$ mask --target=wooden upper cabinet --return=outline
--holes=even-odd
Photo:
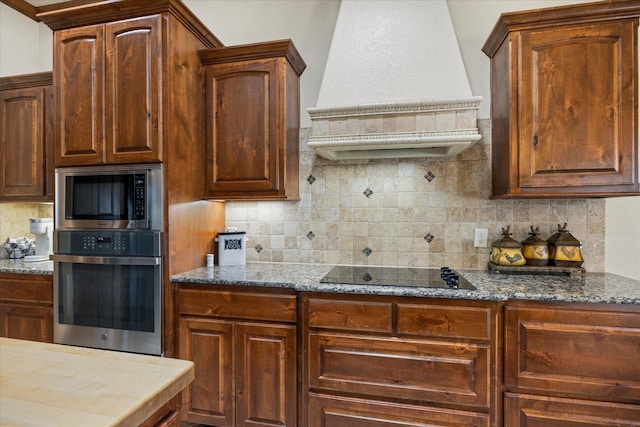
[[[54,79],[56,110],[55,151],[55,166],[68,165],[103,164],[104,158],[104,25],[97,25],[54,32]]]
[[[47,72],[0,78],[0,201],[23,201],[48,202],[53,200],[54,171],[52,153],[52,119],[53,115],[52,72]]]
[[[206,176],[208,195],[213,198],[234,199],[297,199],[299,195],[298,173],[299,145],[299,77],[306,66],[290,39],[278,41],[200,51],[200,57],[205,69],[207,111]]]
[[[56,166],[75,165],[92,165],[108,163],[133,163],[156,162],[161,160],[161,149],[159,131],[159,119],[160,79],[162,62],[161,39],[161,19],[159,15],[62,30],[54,33],[55,56],[54,79],[56,94],[56,121],[59,125],[56,131]]]
[[[107,163],[124,163],[153,162],[161,160],[161,146],[159,142],[159,102],[160,98],[162,57],[161,39],[161,16],[153,16],[124,21],[106,25],[106,95],[105,100],[106,116],[106,155]]]
[[[491,58],[492,176],[493,197],[595,197],[639,194],[638,173],[638,57],[637,34],[640,5],[633,1],[594,3],[502,15],[482,50]]]

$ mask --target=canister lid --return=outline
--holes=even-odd
[[[513,234],[509,232],[511,226],[507,226],[507,228],[502,228],[502,235],[503,237],[493,242],[492,246],[499,248],[520,248],[522,247],[521,243],[517,241],[510,237]]]
[[[567,229],[567,223],[565,222],[562,226],[558,223],[558,228],[555,234],[554,234],[547,239],[547,243],[552,244],[558,246],[581,246],[581,242],[572,235]]]
[[[540,231],[539,232],[539,227],[535,227],[535,229],[532,224],[530,227],[531,231],[529,233],[529,237],[523,241],[522,242],[523,245],[544,245],[547,243],[539,237]]]

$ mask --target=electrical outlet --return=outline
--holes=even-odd
[[[482,229],[476,228],[475,230],[474,247],[485,247],[486,249],[488,242],[488,229]]]

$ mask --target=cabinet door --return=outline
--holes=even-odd
[[[53,343],[53,309],[50,307],[42,307],[12,304],[0,304],[0,336],[4,337]]]
[[[237,375],[236,379],[237,413],[237,426],[296,426],[297,389],[296,372],[296,327],[292,325],[266,325],[239,323],[237,327]]]
[[[32,198],[44,198],[46,192],[45,185],[46,172],[45,167],[45,138],[47,127],[47,123],[45,119],[46,91],[43,87],[28,88],[0,91],[0,200],[6,200]]]
[[[192,360],[195,366],[195,379],[183,392],[182,416],[188,421],[212,426],[233,427],[235,423],[234,417],[235,413],[233,371],[233,322],[219,320],[184,317],[179,320],[180,328],[179,358],[183,359]]]
[[[635,106],[637,101],[637,51],[635,31],[637,20],[547,28],[522,32],[521,77],[517,84],[521,91],[520,110],[519,176],[521,188],[554,188],[552,187],[634,185],[637,192],[637,111]]]
[[[277,68],[277,59],[217,64],[210,67],[206,70],[207,88],[207,179],[208,191],[213,195],[221,197],[229,196],[241,198],[245,196],[265,194],[278,194],[281,188],[280,169],[282,162],[278,139],[283,130],[283,125],[277,122],[279,105],[282,101],[279,92]]]
[[[54,32],[54,95],[56,104],[54,141],[56,166],[104,164],[104,25],[87,26]]]
[[[535,427],[550,426],[575,427],[640,426],[640,406],[619,404],[607,402],[600,402],[529,395],[505,393],[505,415],[504,420],[505,426]]]
[[[505,366],[504,381],[507,388],[547,394],[561,394],[572,397],[599,400],[617,400],[621,402],[640,404],[640,364],[638,358],[640,347],[640,309],[630,305],[613,310],[598,310],[592,307],[574,308],[551,306],[545,308],[534,306],[507,306],[505,310]]]
[[[161,16],[147,17],[106,24],[105,31],[105,46],[106,50],[105,73],[106,95],[105,99],[106,137],[106,163],[139,163],[160,161],[159,126],[159,105],[161,88],[160,81],[162,63],[161,26]]]

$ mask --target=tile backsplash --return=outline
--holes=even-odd
[[[4,248],[4,244],[7,238],[23,237],[34,238],[34,235],[29,232],[30,225],[29,218],[53,218],[53,204],[49,203],[0,203],[0,258],[9,258]]]
[[[458,157],[386,160],[326,161],[307,147],[310,129],[301,129],[300,178],[300,200],[281,202],[227,202],[226,207],[226,225],[248,233],[247,261],[260,261],[428,267],[447,265],[454,268],[486,268],[490,248],[474,248],[474,228],[488,228],[489,243],[501,237],[501,228],[510,226],[516,240],[526,239],[531,225],[539,227],[545,239],[556,231],[558,224],[568,223],[568,229],[583,243],[584,267],[591,272],[604,272],[605,204],[604,199],[516,200],[490,200],[490,119],[478,120],[481,140]]]
[[[432,267],[447,265],[453,268],[486,268],[490,248],[473,248],[474,228],[488,228],[490,242],[499,238],[502,227],[510,226],[516,240],[525,240],[531,225],[540,227],[542,239],[551,236],[559,224],[568,223],[568,229],[583,243],[584,267],[591,272],[604,272],[605,204],[603,199],[514,200],[490,200],[490,119],[482,119],[477,122],[483,139],[457,157],[393,160],[327,161],[318,156],[306,146],[311,129],[301,129],[300,178],[300,200],[273,202],[227,202],[226,207],[226,225],[248,233],[247,261],[258,261]],[[53,205],[46,204],[0,203],[0,238],[3,244],[7,237],[30,236],[28,218],[53,216]],[[0,257],[7,257],[6,252],[0,251]]]

